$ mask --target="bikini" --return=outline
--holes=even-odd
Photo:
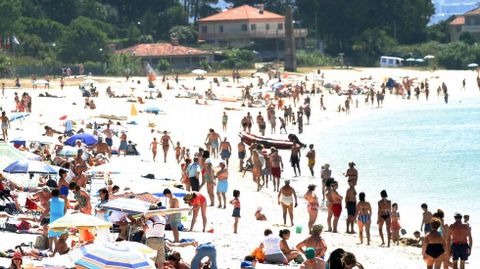
[[[435,259],[442,255],[445,251],[444,249],[443,244],[437,243],[435,244],[428,244],[426,248],[426,254],[430,256]]]
[[[358,217],[358,221],[363,222],[361,223],[366,224],[370,219],[370,215],[359,215]]]

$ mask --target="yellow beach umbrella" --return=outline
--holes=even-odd
[[[131,105],[130,116],[136,116],[138,115],[138,111],[134,104]]]
[[[48,225],[49,230],[56,232],[61,232],[67,230],[71,228],[84,229],[90,229],[95,228],[99,229],[104,228],[108,228],[112,227],[112,224],[94,216],[81,213],[75,213],[73,214],[69,214],[56,220]]]

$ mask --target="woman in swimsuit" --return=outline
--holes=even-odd
[[[187,169],[191,162],[191,160],[192,159],[189,158],[185,159],[185,161],[186,162],[181,165],[181,170],[182,182],[185,186],[185,190],[189,192],[191,189],[190,181],[189,178]]]
[[[382,198],[378,203],[378,219],[377,223],[379,226],[379,232],[382,242],[381,246],[384,246],[385,244],[383,233],[383,224],[386,224],[387,236],[388,243],[387,247],[390,247],[391,233],[390,234],[391,218],[391,201],[387,199],[388,197],[386,190],[382,190],[380,194]]]
[[[365,227],[366,234],[367,238],[367,245],[370,245],[370,232],[371,218],[372,210],[371,206],[369,202],[365,201],[365,194],[366,193],[362,192],[359,195],[359,201],[357,204],[357,211],[356,209],[357,214],[356,218],[358,219],[359,234],[360,240],[360,244],[363,244],[363,228]]]
[[[300,253],[296,250],[289,247],[287,240],[289,240],[290,236],[290,230],[286,229],[280,230],[279,235],[279,236],[282,240],[280,242],[280,248],[283,253],[289,262],[296,259],[301,257]]]
[[[193,192],[188,194],[183,198],[185,203],[193,207],[193,213],[191,223],[190,231],[192,231],[197,219],[199,211],[201,211],[203,224],[203,230],[201,231],[205,232],[206,228],[207,220],[206,212],[207,208],[206,198],[198,192]]]
[[[424,260],[427,265],[427,269],[433,269],[433,265],[436,268],[440,268],[442,263],[445,259],[445,251],[447,248],[446,241],[438,231],[438,229],[442,224],[441,220],[437,218],[432,218],[431,223],[432,230],[425,237],[422,247],[422,253]]]
[[[310,233],[312,229],[312,228],[316,221],[319,207],[318,198],[314,191],[315,191],[316,186],[312,184],[308,186],[308,190],[305,194],[304,197],[308,204],[307,206],[307,210],[309,215],[309,220],[308,225]]]
[[[303,248],[308,248],[310,247],[315,249],[315,253],[316,257],[323,259],[325,255],[327,248],[325,241],[320,235],[323,229],[323,225],[314,225],[311,232],[311,235],[297,245],[296,248],[299,252],[305,255],[305,252]],[[323,261],[323,265],[324,267],[324,263]]]
[[[201,185],[200,188],[201,189],[205,183],[207,185],[207,189],[210,200],[211,201],[210,206],[214,206],[215,204],[215,200],[214,189],[216,184],[214,176],[214,172],[212,164],[211,159],[207,159],[205,162],[204,169],[203,178],[204,180]]]
[[[167,132],[168,131],[164,131],[163,134],[164,134],[161,138],[161,142],[164,155],[164,163],[166,163],[166,159],[169,148],[169,142],[171,143],[174,148],[174,144]]]
[[[156,139],[157,138],[153,138],[153,140],[150,145],[150,149],[152,150],[153,158],[154,163],[156,161],[157,149],[157,145],[159,144]]]

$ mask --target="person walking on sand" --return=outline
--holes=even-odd
[[[226,132],[227,131],[228,115],[227,116],[226,112],[223,112],[222,120],[222,124],[223,132]]]
[[[180,241],[179,236],[179,232],[178,228],[181,224],[181,213],[179,213],[169,214],[167,224],[171,224],[170,225],[174,239],[174,242],[178,242]],[[169,207],[170,209],[175,208],[179,208],[179,202],[177,198],[176,197],[172,195],[172,193],[170,189],[166,188],[163,192],[164,196],[168,199],[169,203]]]
[[[355,169],[356,164],[353,162],[348,163],[349,167],[344,175],[344,176],[348,178],[348,181],[352,180],[352,181],[355,187],[357,184],[358,177],[358,173],[357,169]]]
[[[284,181],[285,185],[281,188],[280,189],[277,198],[278,204],[282,206],[284,225],[286,225],[286,222],[287,210],[290,218],[291,224],[292,227],[294,225],[293,218],[294,220],[293,211],[294,207],[298,206],[297,200],[297,196],[295,190],[290,185],[290,180],[286,180]]]
[[[363,244],[363,231],[365,227],[365,229],[367,240],[367,245],[370,245],[370,229],[371,221],[372,209],[370,203],[365,200],[365,194],[366,193],[362,192],[359,195],[359,201],[356,208],[356,215],[355,217],[358,221],[359,236],[360,240],[360,244]]]
[[[207,134],[206,141],[207,146],[210,148],[210,152],[214,158],[218,158],[218,153],[219,145],[221,141],[221,138],[219,134],[214,131],[214,129],[209,129],[209,133]]]
[[[432,230],[428,232],[423,241],[422,248],[422,252],[423,258],[427,266],[427,269],[431,269],[436,268],[440,268],[442,263],[446,258],[446,254],[447,244],[446,242],[438,230],[442,224],[441,220],[437,218],[431,218],[431,226]]]
[[[386,227],[387,235],[387,240],[388,242],[387,247],[390,247],[391,235],[391,210],[392,206],[391,201],[387,199],[388,197],[386,190],[382,190],[380,194],[382,199],[378,202],[378,219],[377,223],[379,226],[379,232],[382,242],[383,243],[379,246],[385,246],[385,242],[383,232],[383,226],[385,223]]]
[[[239,172],[243,172],[244,168],[244,160],[246,156],[246,146],[242,138],[241,140],[238,144],[237,147],[239,162]]]
[[[455,222],[449,226],[450,230],[449,242],[452,242],[451,247],[451,254],[453,257],[453,269],[458,269],[456,268],[465,269],[465,263],[468,259],[471,254],[473,245],[471,232],[471,228],[466,224],[462,223],[462,215],[459,213],[454,214]],[[460,267],[458,267],[458,260],[460,260]]]
[[[180,163],[185,157],[184,146],[183,149],[179,141],[177,141],[176,146],[174,149],[175,153],[175,157],[177,161],[177,163]]]
[[[227,141],[227,137],[224,137],[224,140],[221,142],[220,147],[220,153],[221,159],[225,161],[228,168],[229,164],[229,157],[230,159],[232,149],[231,148],[230,142]]]
[[[234,207],[232,215],[233,218],[234,216],[234,233],[237,234],[238,228],[238,222],[240,217],[240,202],[239,198],[240,196],[240,192],[239,190],[235,190],[234,189],[233,194],[234,199],[230,201],[230,205],[231,203]]]
[[[357,209],[357,205],[355,185],[353,184],[353,180],[348,180],[349,187],[346,192],[345,199],[346,207],[348,215],[346,222],[346,233],[354,234],[355,233],[354,228],[355,218],[357,214],[356,209]]]
[[[217,180],[217,195],[218,201],[219,203],[218,208],[222,208],[222,200],[223,202],[223,209],[226,209],[226,193],[228,190],[228,169],[227,169],[224,161],[220,161],[220,169],[216,174],[215,176]]]
[[[156,162],[157,148],[158,144],[159,144],[161,143],[157,142],[156,138],[153,138],[153,140],[150,145],[150,149],[152,150],[153,160],[153,162]]]
[[[309,150],[306,156],[308,160],[308,166],[310,170],[312,177],[314,177],[314,170],[316,154],[314,149],[314,145],[312,144],[309,145]]]
[[[193,207],[193,213],[191,222],[190,231],[192,231],[197,219],[199,211],[201,211],[203,224],[203,228],[202,230],[204,233],[206,229],[207,219],[206,211],[207,209],[207,205],[206,198],[198,192],[194,191],[194,192],[188,194],[183,198],[185,203]]]
[[[300,152],[301,146],[294,142],[293,143],[291,150],[290,162],[292,167],[294,171],[295,177],[300,176],[301,176],[300,165],[299,167],[300,159]],[[297,173],[297,168],[298,170],[298,176]]]
[[[4,111],[2,111],[1,118],[1,126],[3,139],[5,142],[8,141],[8,129],[10,129],[10,121],[8,117],[6,116],[6,112]]]
[[[170,136],[169,136],[167,131],[165,131],[164,130],[163,135],[161,138],[162,149],[164,154],[164,163],[166,163],[166,159],[169,148],[170,142],[172,146],[175,147],[175,146]]]
[[[271,147],[271,154],[269,160],[270,162],[271,172],[273,179],[274,191],[279,191],[280,186],[279,188],[280,183],[281,173],[283,170],[283,162],[281,157],[278,153],[278,151],[275,147]]]
[[[318,215],[319,205],[318,198],[315,192],[316,185],[310,184],[307,191],[304,196],[304,197],[308,204],[307,207],[307,211],[309,215],[309,220],[308,225],[310,233],[312,230],[312,228],[316,221]]]

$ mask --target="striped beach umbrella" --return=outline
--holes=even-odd
[[[131,214],[141,214],[145,213],[149,210],[151,203],[143,201],[138,199],[132,198],[133,199],[124,198],[120,198],[116,199],[110,200],[108,202],[100,206],[103,209],[115,210]]]
[[[154,269],[153,261],[148,258],[145,254],[133,248],[124,245],[120,245],[113,243],[106,243],[98,244],[98,243],[80,247],[76,250],[70,251],[69,255],[77,268],[84,269],[123,269],[121,268],[130,269]]]
[[[81,213],[76,213],[74,214],[69,214],[62,217],[54,221],[48,225],[49,229],[55,232],[61,232],[67,230],[71,228],[83,229],[87,229],[98,228],[98,229],[105,228],[111,228],[112,224],[94,216]]]

